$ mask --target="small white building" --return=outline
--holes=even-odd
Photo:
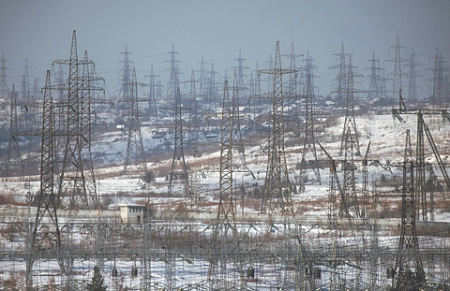
[[[147,210],[145,205],[137,204],[119,204],[120,210],[120,218],[123,224],[124,223],[137,223],[139,224],[146,218],[147,214]]]

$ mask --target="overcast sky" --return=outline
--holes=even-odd
[[[339,53],[343,42],[347,53],[353,53],[353,63],[361,74],[368,75],[369,60],[374,50],[377,59],[383,61],[394,57],[394,51],[388,49],[396,43],[396,35],[400,35],[400,44],[408,49],[402,52],[405,58],[413,48],[420,59],[422,75],[430,76],[431,60],[437,46],[447,60],[450,56],[450,1],[444,0],[423,1],[413,0],[379,0],[375,1],[349,0],[323,0],[314,1],[292,0],[221,0],[161,0],[157,1],[82,0],[73,1],[55,0],[0,0],[0,51],[4,52],[7,63],[8,86],[20,82],[24,69],[25,58],[28,58],[32,76],[39,78],[44,82],[46,69],[51,69],[52,60],[69,59],[72,31],[77,30],[79,58],[86,49],[90,59],[96,63],[97,73],[106,78],[108,93],[113,94],[118,90],[124,49],[127,44],[136,68],[138,81],[145,82],[152,63],[163,84],[168,82],[169,53],[172,43],[178,53],[179,69],[186,74],[180,78],[189,80],[191,69],[199,70],[202,55],[209,69],[212,63],[222,77],[226,69],[230,75],[241,50],[246,66],[254,70],[257,62],[260,68],[264,68],[275,48],[275,44],[279,39],[282,54],[289,54],[293,41],[296,54],[305,54],[308,50],[317,65],[316,75],[322,78],[316,81],[321,94],[327,94],[333,90],[332,77],[337,73],[328,68],[339,63],[334,53]],[[391,63],[386,63],[387,74],[394,69]],[[283,58],[283,67],[289,66],[289,58]],[[301,65],[301,57],[296,62]]]

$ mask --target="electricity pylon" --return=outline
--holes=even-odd
[[[383,88],[382,71],[384,70],[380,65],[380,60],[376,59],[375,57],[375,53],[373,50],[372,58],[368,60],[371,64],[370,68],[370,83],[368,91],[367,99],[370,100],[377,101],[384,98],[385,96],[385,92],[383,92]]]
[[[352,54],[346,54],[344,50],[344,45],[342,42],[341,47],[341,51],[339,54],[335,54],[333,55],[339,56],[339,65],[337,66],[331,67],[339,69],[339,72],[337,76],[338,86],[336,91],[337,95],[335,99],[336,103],[341,103],[345,101],[346,94],[345,94],[347,87],[346,89],[347,83],[347,74],[346,57],[350,56]]]
[[[434,67],[432,70],[434,74],[433,77],[433,88],[432,103],[434,108],[436,104],[437,105],[442,105],[446,102],[448,102],[448,100],[445,100],[445,82],[444,71],[445,73],[444,65],[445,61],[441,54],[436,47],[436,52],[434,57]],[[447,98],[448,99],[448,95]]]
[[[355,135],[352,131],[352,127],[348,125],[346,132],[344,133],[345,137],[344,146],[344,161],[343,166],[344,176],[343,193],[344,199],[346,199],[346,203],[341,203],[341,206],[347,205],[348,209],[346,212],[352,211],[352,217],[361,217],[358,200],[357,198],[355,178],[355,173],[356,169],[354,157],[355,153],[355,143],[356,145]],[[341,214],[345,211],[341,208]]]
[[[408,96],[410,100],[414,102],[417,101],[417,90],[418,86],[416,80],[419,75],[417,71],[417,68],[419,65],[416,60],[417,56],[418,55],[414,53],[414,48],[412,48],[412,52],[410,55],[410,60],[408,64],[407,64],[409,68],[408,75]]]
[[[48,70],[44,89],[43,112],[41,139],[41,158],[40,181],[40,192],[38,196],[36,216],[35,221],[32,227],[31,241],[28,251],[28,256],[26,264],[26,289],[29,291],[33,290],[33,282],[32,269],[34,262],[38,257],[40,248],[44,247],[47,251],[56,253],[58,257],[58,262],[61,270],[64,274],[64,263],[60,255],[61,247],[61,234],[58,223],[58,217],[57,213],[59,205],[58,198],[54,190],[55,180],[55,165],[56,161],[54,148],[55,144],[55,138],[53,104],[51,92],[50,70]],[[44,222],[43,219],[47,214],[49,219]]]
[[[199,140],[199,128],[200,124],[198,116],[198,107],[196,87],[195,83],[196,83],[194,72],[192,69],[190,85],[189,108],[189,118],[188,122],[189,130],[189,134],[188,139],[191,145],[194,145],[194,156],[198,156],[198,152],[197,147]]]
[[[314,125],[315,111],[315,97],[314,88],[313,59],[309,57],[309,52],[307,52],[305,69],[305,86],[304,90],[305,116],[305,121],[304,142],[302,155],[302,159],[300,165],[300,190],[304,191],[305,189],[303,176],[306,169],[307,163],[306,157],[309,151],[313,155],[314,161],[312,161],[312,168],[318,182],[321,183],[320,171],[317,157],[316,146],[316,137]]]
[[[0,97],[1,99],[5,99],[7,97],[8,93],[7,79],[6,72],[7,68],[6,66],[6,62],[4,54],[4,50],[2,53],[2,58],[0,61]]]
[[[264,196],[262,204],[262,210],[271,215],[276,208],[281,208],[281,214],[294,214],[293,202],[292,200],[291,189],[284,148],[284,109],[283,98],[282,75],[297,72],[291,69],[282,69],[281,64],[281,58],[279,44],[278,40],[276,44],[275,63],[273,69],[263,70],[258,72],[273,76],[273,91],[271,92],[272,104],[272,110],[270,116],[270,132],[268,148],[268,162],[264,188]]]
[[[5,160],[5,165],[2,177],[6,178],[13,176],[24,176],[24,170],[22,165],[20,148],[18,141],[18,128],[17,101],[17,97],[15,89],[15,85],[13,83],[10,102],[10,114],[9,118],[10,122],[9,131],[9,139],[7,153]]]
[[[144,77],[148,77],[150,78],[149,87],[149,92],[148,111],[148,115],[153,117],[156,118],[158,117],[158,111],[156,99],[156,89],[157,85],[155,83],[155,78],[160,76],[154,74],[154,69],[152,64],[151,69],[151,74]]]
[[[142,134],[140,126],[139,114],[139,110],[138,106],[139,102],[138,93],[137,89],[138,85],[135,68],[133,68],[132,78],[130,83],[131,93],[131,98],[123,101],[129,103],[129,108],[127,124],[128,129],[127,140],[127,147],[123,170],[122,171],[122,175],[129,174],[131,164],[137,165],[137,166],[143,175],[146,175],[147,171],[146,155],[143,143]]]
[[[178,53],[174,50],[174,46],[172,43],[172,50],[167,54],[170,54],[170,60],[169,60],[165,62],[170,62],[170,69],[169,67],[170,72],[168,84],[167,86],[166,99],[167,102],[174,102],[176,98],[177,90],[178,87],[179,89],[179,70],[177,65],[180,61],[175,58]]]
[[[346,132],[350,126],[352,131],[354,135],[356,155],[360,156],[360,151],[358,133],[356,125],[355,116],[355,101],[354,94],[361,92],[361,91],[354,88],[354,78],[362,75],[353,73],[352,59],[349,55],[349,63],[347,68],[346,81],[345,96],[346,110],[346,114],[344,122],[344,126],[341,143],[340,152],[341,156],[345,146]]]
[[[168,191],[170,195],[173,190],[173,180],[182,180],[183,184],[183,190],[186,196],[188,193],[188,185],[189,179],[187,171],[187,166],[185,160],[183,144],[183,124],[182,111],[181,96],[179,87],[177,87],[176,90],[174,106],[175,106],[174,125],[175,128],[174,133],[174,149],[169,180]]]
[[[233,114],[232,101],[229,95],[228,81],[225,81],[224,88],[224,93],[222,111],[222,121],[220,151],[220,171],[219,194],[219,204],[217,216],[218,219],[235,221],[235,210],[233,196],[233,131],[234,133],[233,122],[234,117]]]
[[[289,81],[288,86],[287,95],[289,99],[287,101],[289,110],[288,113],[290,117],[287,122],[291,123],[290,118],[293,118],[293,125],[298,129],[300,125],[300,121],[299,119],[301,114],[299,105],[300,101],[299,94],[298,95],[299,76],[298,72],[289,75]],[[284,56],[289,57],[290,61],[290,69],[297,70],[296,62],[295,61],[297,57],[302,57],[305,55],[299,54],[295,54],[294,43],[291,43],[291,54],[281,55]]]
[[[63,130],[65,139],[63,163],[59,178],[58,199],[62,199],[64,195],[69,194],[71,207],[80,206],[88,207],[97,206],[98,202],[93,171],[92,165],[92,160],[90,150],[90,118],[86,117],[90,114],[90,95],[92,90],[103,90],[91,86],[89,80],[89,75],[87,67],[94,62],[87,60],[87,53],[84,60],[78,60],[77,50],[76,31],[73,31],[70,56],[70,60],[57,60],[52,63],[67,65],[69,66],[69,76],[67,85],[59,84],[51,89],[68,90],[67,101],[63,103],[61,108],[66,111],[64,112],[66,125]],[[80,65],[84,68],[80,77]],[[70,176],[68,172],[74,172],[75,176]],[[68,192],[70,187],[72,187],[72,191]]]
[[[393,62],[394,64],[394,71],[388,75],[394,76],[393,77],[393,98],[391,99],[395,100],[396,96],[399,91],[403,87],[402,82],[402,77],[406,76],[407,74],[402,71],[402,67],[401,63],[409,62],[409,60],[405,58],[401,57],[401,50],[405,49],[406,51],[406,47],[400,45],[399,38],[398,34],[397,37],[396,45],[390,48],[395,50],[395,54],[393,58],[386,60],[386,62]]]
[[[401,231],[396,260],[395,269],[391,271],[392,275],[392,285],[396,291],[404,290],[409,291],[415,290],[424,285],[426,280],[420,253],[418,240],[416,232],[416,216],[414,192],[414,162],[412,158],[411,149],[410,133],[407,129],[403,165],[403,178],[402,201],[402,218]]]

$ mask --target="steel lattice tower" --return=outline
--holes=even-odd
[[[231,104],[232,130],[232,143],[237,149],[239,156],[239,163],[235,163],[235,169],[251,171],[248,169],[245,158],[245,151],[244,144],[241,131],[240,110],[239,110],[241,102],[240,100],[241,98],[240,93],[239,93],[242,89],[239,82],[239,78],[237,73],[235,69],[233,77],[233,82]]]
[[[83,180],[83,191],[87,193],[91,199],[97,199],[97,192],[94,168],[92,157],[91,146],[92,135],[91,126],[93,123],[91,119],[92,114],[91,109],[92,102],[91,97],[91,91],[98,90],[93,87],[91,83],[94,79],[90,74],[90,70],[89,66],[94,63],[89,61],[87,52],[85,50],[83,62],[80,98],[80,138],[79,154],[83,163],[77,171],[81,169],[81,176]]]
[[[205,67],[206,63],[203,58],[203,56],[201,57],[200,66],[200,70],[198,71],[200,75],[199,83],[199,92],[201,100],[205,101],[205,102],[207,101],[205,89],[206,79],[206,72]]]
[[[289,116],[294,116],[295,126],[299,127],[299,121],[297,118],[301,115],[299,105],[298,103],[300,98],[298,96],[298,79],[299,74],[298,72],[289,75],[288,94],[289,98],[287,102],[289,105]],[[297,70],[295,59],[298,57],[303,57],[304,55],[299,54],[295,54],[294,43],[291,43],[291,54],[281,55],[284,56],[289,57],[290,61],[290,70]],[[294,109],[290,112],[292,106]]]
[[[174,46],[172,43],[172,50],[167,54],[170,54],[170,60],[166,62],[170,62],[170,73],[166,95],[166,100],[169,101],[175,101],[177,92],[177,88],[179,87],[179,72],[177,64],[181,61],[177,60],[176,59],[176,55],[179,53],[174,50]]]
[[[123,101],[129,103],[129,108],[127,124],[128,129],[127,140],[127,148],[122,175],[129,174],[130,167],[132,164],[132,159],[134,159],[136,165],[140,165],[141,169],[140,170],[144,175],[147,173],[147,169],[146,156],[142,136],[140,125],[139,114],[139,109],[138,107],[139,101],[137,88],[138,84],[135,70],[133,67],[132,79],[130,84],[131,90],[131,98]]]
[[[416,290],[425,283],[425,274],[422,263],[416,231],[416,216],[414,192],[414,161],[412,160],[410,134],[407,129],[403,166],[403,179],[402,202],[402,218],[401,231],[396,260],[395,268],[392,272],[392,285],[397,291],[404,290]]]
[[[131,65],[132,61],[130,61],[129,56],[131,55],[131,51],[130,53],[127,48],[127,43],[125,46],[125,51],[120,54],[124,54],[123,65],[123,70],[121,91],[122,95],[122,99],[130,99],[132,95],[132,76]]]
[[[442,58],[442,53],[439,53],[438,48],[436,48],[436,52],[434,57],[434,67],[432,70],[434,74],[433,79],[433,90],[432,101],[433,107],[436,105],[441,105],[448,101],[449,100],[445,100],[445,83],[444,72],[445,70],[443,65],[445,62],[443,56]]]
[[[2,52],[2,58],[0,61],[0,98],[5,99],[9,93],[8,92],[7,80],[6,71],[7,70],[5,56],[4,57],[4,52]]]
[[[237,71],[237,77],[238,87],[240,88],[244,88],[244,79],[245,75],[244,73],[244,69],[250,69],[247,67],[243,66],[243,62],[247,60],[241,57],[241,50],[239,50],[239,57],[236,59],[234,60],[238,62]]]
[[[352,217],[360,218],[361,216],[356,192],[355,173],[356,169],[354,157],[355,151],[355,146],[356,142],[355,137],[356,136],[352,131],[352,127],[349,125],[345,133],[345,143],[344,148],[345,148],[343,168],[344,175],[343,192],[343,196],[345,200],[345,203],[341,203],[341,217],[343,216],[344,212],[347,213],[352,209]],[[343,209],[344,205],[349,208],[345,210]]]
[[[185,160],[183,145],[183,124],[182,111],[181,96],[179,87],[177,87],[175,93],[176,91],[174,106],[175,106],[174,125],[175,128],[174,133],[174,149],[172,161],[171,170],[169,176],[169,183],[168,190],[169,194],[172,194],[173,188],[173,180],[183,180],[184,192],[186,196],[188,193],[188,185],[189,179],[187,171],[187,166]]]
[[[225,81],[224,88],[223,104],[222,108],[221,135],[220,161],[219,204],[217,219],[227,220],[230,219],[229,214],[231,214],[231,219],[235,221],[235,210],[233,202],[233,181],[232,177],[233,171],[233,131],[234,133],[233,124],[233,112],[232,101],[229,95],[228,81]]]
[[[317,180],[319,183],[321,182],[319,166],[317,158],[316,145],[316,140],[314,127],[315,109],[314,98],[315,100],[314,88],[313,59],[309,57],[309,52],[307,52],[305,68],[305,80],[304,95],[305,113],[304,111],[305,120],[304,143],[303,148],[302,159],[300,165],[300,173],[299,171],[301,192],[305,189],[303,178],[307,162],[306,157],[309,151],[312,154],[314,159],[312,167]]]
[[[418,55],[414,53],[414,48],[412,48],[412,52],[410,55],[410,60],[408,64],[409,69],[408,74],[408,95],[409,99],[413,102],[417,101],[417,90],[418,86],[416,82],[417,77],[419,77],[417,70],[418,64],[416,60],[417,56]]]
[[[400,45],[399,38],[398,34],[397,37],[396,45],[390,48],[396,49],[395,50],[395,54],[394,58],[385,61],[389,62],[393,62],[394,64],[394,71],[388,75],[394,76],[393,77],[393,96],[392,100],[395,100],[398,93],[401,88],[402,90],[402,77],[406,76],[407,74],[402,71],[402,67],[401,63],[408,62],[409,62],[409,60],[401,57],[401,50],[404,49],[406,50],[406,47]]]
[[[189,102],[190,106],[189,117],[188,123],[189,127],[189,140],[190,144],[194,145],[195,156],[198,156],[198,152],[197,147],[199,140],[199,127],[200,125],[198,115],[198,106],[196,88],[195,84],[196,82],[194,73],[193,69],[191,73],[190,90]]]
[[[158,112],[156,98],[156,89],[155,78],[160,76],[154,74],[154,69],[152,64],[151,67],[151,74],[147,76],[145,76],[150,78],[149,87],[149,93],[148,110],[148,114],[149,116],[153,116],[154,118],[158,118]]]
[[[67,89],[61,84],[52,88],[59,90],[64,89],[68,90],[67,100],[64,104],[66,119],[66,128],[63,130],[65,139],[63,163],[59,179],[58,199],[62,199],[67,192],[68,188],[72,186],[70,202],[71,206],[80,205],[87,207],[98,205],[97,195],[95,191],[95,182],[92,167],[87,165],[86,173],[84,164],[87,158],[91,164],[92,159],[90,155],[90,151],[86,152],[82,149],[90,149],[90,144],[87,148],[85,143],[90,143],[90,137],[84,135],[83,129],[90,131],[91,124],[83,124],[90,121],[90,117],[86,118],[86,114],[90,115],[90,99],[89,95],[91,90],[97,90],[90,86],[89,80],[82,80],[86,78],[89,79],[89,74],[86,67],[80,77],[79,70],[79,66],[87,66],[94,63],[86,59],[82,61],[78,59],[77,50],[76,31],[73,31],[70,58],[69,60],[64,60],[54,61],[53,63],[69,65],[69,75]],[[75,176],[67,176],[73,164],[74,168]],[[87,101],[87,105],[82,103]]]
[[[345,95],[347,83],[347,74],[346,57],[350,55],[351,54],[345,54],[344,48],[344,44],[342,42],[341,47],[341,51],[339,54],[335,54],[333,55],[339,56],[339,65],[338,67],[336,66],[332,68],[338,68],[339,72],[337,76],[338,86],[337,90],[336,91],[337,95],[335,100],[337,103],[341,103],[345,101]]]
[[[24,170],[22,166],[21,155],[20,149],[17,137],[18,131],[18,126],[17,101],[17,97],[15,89],[15,85],[13,84],[11,95],[10,104],[10,114],[9,118],[10,122],[9,129],[9,139],[7,153],[5,163],[4,173],[1,175],[6,178],[17,175],[24,176]]]
[[[368,60],[371,64],[370,68],[370,83],[368,91],[367,99],[377,101],[384,98],[385,92],[383,92],[382,85],[382,72],[384,69],[380,67],[380,62],[379,60],[375,58],[375,53],[373,50],[372,58]]]
[[[208,279],[211,283],[212,288],[219,288],[223,289],[226,285],[226,265],[222,265],[218,269],[216,259],[223,248],[218,247],[220,233],[227,244],[228,230],[232,229],[233,245],[229,247],[234,247],[239,254],[240,250],[237,238],[236,217],[236,211],[234,203],[234,192],[233,173],[236,169],[233,160],[233,152],[236,146],[238,150],[241,145],[235,142],[234,134],[239,126],[236,120],[238,114],[235,110],[233,103],[233,97],[230,98],[229,89],[227,80],[225,80],[224,87],[224,93],[222,103],[220,155],[219,207],[218,205],[217,220],[214,229],[211,247],[211,253],[210,266],[208,272]],[[217,271],[220,271],[220,281],[223,286],[217,286],[216,279],[212,277],[216,275]],[[237,92],[238,81],[236,72],[235,70],[234,81],[236,86],[233,90]],[[239,270],[242,270],[242,264],[240,259],[238,265]]]
[[[274,68],[267,70],[261,70],[260,73],[268,74],[273,77],[273,91],[271,92],[272,104],[272,110],[270,118],[270,132],[268,148],[268,162],[264,188],[264,196],[262,204],[262,210],[270,214],[278,207],[283,214],[294,214],[291,192],[291,188],[284,149],[284,110],[283,99],[282,74],[295,73],[295,70],[287,69],[282,69],[281,64],[281,58],[279,44],[277,40],[276,48]]]
[[[346,114],[344,122],[344,126],[341,143],[340,152],[341,156],[345,146],[346,133],[349,126],[354,135],[354,139],[356,143],[355,148],[356,146],[356,155],[360,156],[360,150],[358,134],[355,118],[355,101],[354,94],[361,91],[354,89],[354,77],[358,77],[362,75],[353,73],[352,59],[349,55],[349,64],[347,68],[347,72],[346,83],[347,81],[345,92],[346,110]]]
[[[217,100],[217,91],[216,86],[215,75],[218,74],[214,69],[214,65],[212,62],[211,67],[210,76],[208,88],[208,94],[207,92],[208,100],[208,113],[211,114],[212,114],[213,108],[217,107],[216,106]]]
[[[28,250],[28,256],[26,264],[26,287],[28,291],[34,290],[33,285],[32,267],[41,247],[45,247],[50,252],[54,252],[60,255],[61,245],[61,235],[58,223],[58,217],[57,213],[59,202],[54,189],[55,181],[55,162],[56,152],[54,151],[55,141],[53,102],[51,92],[50,70],[48,70],[44,89],[43,114],[41,138],[42,142],[41,147],[40,191],[39,195],[37,196],[38,200],[36,215],[31,238],[30,246]],[[47,214],[50,220],[45,223],[47,227],[43,228],[42,220]],[[64,263],[60,256],[58,262],[63,273],[64,271]]]

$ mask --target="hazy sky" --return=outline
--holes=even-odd
[[[21,82],[26,57],[28,58],[32,76],[40,78],[44,82],[46,70],[51,68],[52,60],[69,59],[72,30],[77,30],[79,58],[86,49],[90,59],[96,63],[97,73],[106,78],[108,91],[111,95],[118,89],[124,49],[127,44],[138,75],[138,81],[145,82],[144,75],[149,75],[152,63],[163,84],[168,82],[169,52],[174,43],[181,72],[185,73],[182,79],[189,80],[191,69],[199,70],[202,55],[209,69],[212,63],[222,77],[226,69],[230,77],[241,49],[244,65],[254,70],[257,61],[260,68],[264,68],[275,48],[275,43],[279,39],[282,54],[289,54],[293,41],[296,54],[305,54],[308,50],[317,65],[316,75],[322,77],[316,81],[321,94],[328,94],[333,88],[330,80],[336,72],[328,68],[339,63],[334,53],[339,53],[343,41],[346,52],[353,53],[353,63],[361,74],[368,75],[369,60],[374,50],[377,59],[382,61],[394,57],[394,51],[388,48],[395,45],[396,35],[400,35],[400,44],[408,48],[403,57],[414,48],[421,64],[422,75],[430,76],[431,60],[437,46],[445,58],[450,58],[450,1],[444,0],[423,1],[413,0],[320,0],[314,1],[292,0],[189,0],[128,1],[108,0],[34,0],[0,0],[0,51],[4,51],[7,64],[8,85]],[[386,63],[386,73],[392,72],[392,64]],[[289,59],[284,57],[283,67],[289,66]],[[301,65],[301,58],[297,58],[297,64]]]

